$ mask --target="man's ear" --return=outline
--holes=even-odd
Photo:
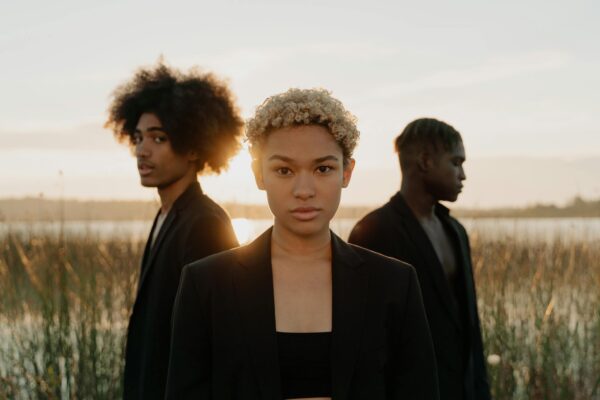
[[[189,151],[188,154],[188,161],[191,162],[196,162],[198,159],[198,153],[195,151]]]
[[[264,181],[262,172],[262,168],[260,160],[254,159],[252,162],[252,169],[257,187],[260,190],[265,190],[264,185]]]
[[[341,187],[346,188],[350,182],[354,167],[355,167],[355,161],[353,158],[349,158],[345,163],[343,171],[343,183]]]
[[[426,151],[420,151],[417,156],[416,159],[416,163],[419,170],[419,171],[423,172],[427,172],[431,169],[433,161],[432,156],[432,154]]]

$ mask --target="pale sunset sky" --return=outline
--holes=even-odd
[[[135,161],[125,146],[117,144],[108,130],[102,129],[111,92],[139,67],[153,64],[161,54],[170,65],[184,69],[196,64],[228,80],[246,119],[266,97],[293,87],[326,87],[358,118],[361,138],[357,151],[355,175],[341,202],[347,205],[374,205],[385,202],[399,187],[400,175],[392,145],[394,137],[413,119],[426,116],[445,120],[462,133],[467,153],[465,189],[456,206],[463,207],[521,206],[538,202],[564,203],[575,195],[600,199],[600,2],[596,1],[347,1],[227,1],[213,2],[53,1],[24,1],[4,3],[0,17],[0,198],[44,195],[49,198],[112,199],[156,199],[155,190],[140,188]],[[224,176],[200,178],[205,191],[216,200],[265,204],[265,195],[254,187],[248,154],[244,149]]]

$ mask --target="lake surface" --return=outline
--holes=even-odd
[[[506,239],[534,241],[552,241],[559,240],[564,242],[579,241],[600,241],[600,218],[462,218],[461,221],[471,236],[486,239]],[[62,229],[63,234],[68,237],[76,236],[103,239],[117,238],[136,241],[146,240],[153,221],[67,221],[63,223],[57,222],[26,222],[4,223],[0,224],[0,236],[4,236],[9,232],[29,237],[43,235],[59,235]],[[248,242],[257,236],[273,224],[271,219],[256,219],[234,218],[232,222],[240,243]],[[332,220],[331,227],[334,232],[343,238],[347,238],[357,219],[347,219],[341,218]]]

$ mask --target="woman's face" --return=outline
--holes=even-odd
[[[266,191],[270,209],[275,217],[275,223],[278,227],[298,236],[308,237],[325,233],[329,228],[329,222],[333,217],[339,205],[342,189],[348,185],[354,165],[354,160],[350,159],[344,168],[342,149],[326,128],[316,125],[304,125],[281,129],[271,132],[261,147],[260,157],[253,165],[257,186]]]

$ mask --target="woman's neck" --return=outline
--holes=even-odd
[[[326,258],[331,260],[331,234],[328,229],[318,234],[309,236],[301,236],[293,233],[275,223],[273,228],[271,244],[272,257],[285,257],[289,259],[295,259],[300,260],[311,259],[313,260]]]

